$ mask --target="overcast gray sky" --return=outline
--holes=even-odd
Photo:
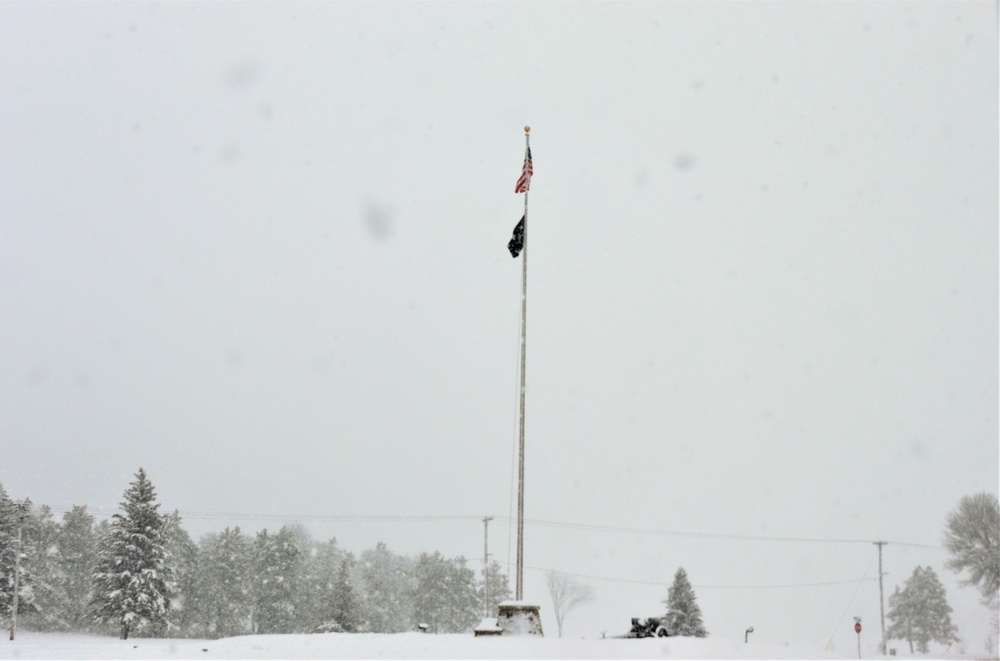
[[[535,170],[530,196],[527,382],[526,591],[555,633],[542,569],[570,571],[596,587],[597,599],[567,622],[567,636],[622,633],[633,616],[658,615],[676,568],[685,566],[713,636],[738,638],[753,624],[756,639],[854,650],[853,615],[864,617],[866,646],[878,641],[877,539],[893,541],[885,550],[887,594],[921,563],[940,573],[969,649],[982,650],[990,615],[944,568],[940,539],[946,515],[966,493],[998,490],[998,29],[996,3],[4,3],[0,6],[0,481],[11,495],[62,508],[78,503],[111,513],[140,465],[146,469],[166,510],[180,509],[193,536],[238,523],[250,532],[300,516],[317,537],[333,536],[356,554],[382,539],[397,552],[463,554],[480,567],[483,515],[492,515],[491,550],[509,562],[521,267],[505,249],[524,202],[514,191],[530,123]],[[412,517],[403,521],[333,519],[363,515]]]

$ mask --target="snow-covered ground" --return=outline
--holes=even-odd
[[[415,633],[391,634],[334,634],[245,636],[216,640],[148,639],[119,640],[114,638],[73,634],[47,634],[19,631],[15,641],[0,640],[0,659],[331,659],[804,659],[857,658],[855,654],[838,654],[824,650],[768,645],[744,644],[692,638],[648,639],[563,639],[531,636],[479,638],[459,634],[439,635]],[[946,658],[963,658],[954,650]]]

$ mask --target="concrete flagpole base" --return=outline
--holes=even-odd
[[[498,612],[497,625],[502,631],[502,635],[531,635],[544,636],[540,616],[540,606],[521,601],[506,601],[499,604]]]

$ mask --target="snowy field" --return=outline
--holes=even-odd
[[[481,638],[459,634],[438,635],[414,633],[392,634],[334,634],[245,636],[216,640],[133,639],[125,641],[113,638],[72,634],[46,634],[19,631],[15,641],[0,640],[0,659],[381,659],[818,659],[857,658],[856,654],[783,646],[747,644],[688,638],[658,639],[568,639],[527,637]],[[946,657],[930,655],[919,658],[967,658],[952,650]],[[863,651],[864,658],[879,658]]]

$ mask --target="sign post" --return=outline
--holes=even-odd
[[[862,629],[861,618],[856,616],[854,618],[855,622],[854,629],[857,635],[858,643],[858,658],[861,659],[861,651],[860,636]]]

